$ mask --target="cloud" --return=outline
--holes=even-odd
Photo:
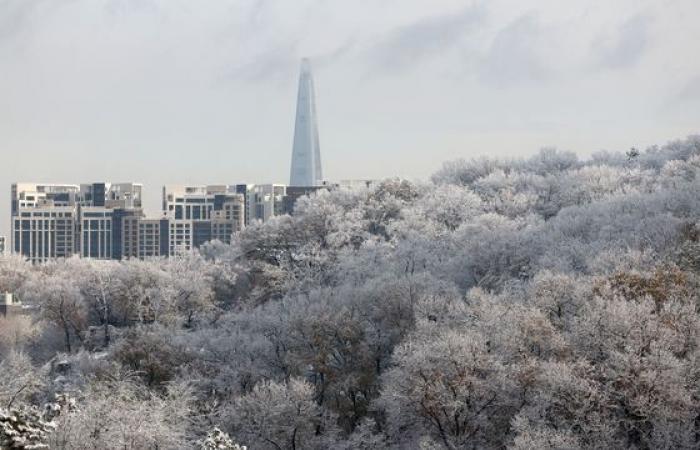
[[[466,33],[475,27],[483,17],[484,13],[482,7],[474,6],[466,9],[456,14],[448,14],[422,19],[389,32],[382,38],[370,45],[369,56],[372,62],[386,69],[393,70],[403,69],[435,56],[452,48],[459,43]]]
[[[26,25],[30,22],[33,12],[46,0],[0,0],[0,40],[13,36],[23,30]]]
[[[642,58],[649,46],[650,40],[650,29],[652,21],[650,17],[640,14],[631,18],[625,22],[616,30],[612,33],[600,36],[593,44],[594,50],[597,54],[597,59],[600,66],[615,69],[625,69],[633,66]]]
[[[700,75],[697,75],[686,82],[679,92],[677,97],[679,101],[691,100],[700,100]]]
[[[357,43],[355,39],[349,39],[330,51],[317,54],[305,55],[305,56],[310,58],[315,68],[316,67],[329,66],[341,60],[352,53],[357,47]]]
[[[288,74],[294,71],[293,67],[298,66],[300,57],[299,52],[299,44],[297,40],[284,43],[269,49],[263,53],[255,55],[252,60],[238,65],[228,72],[226,78],[250,82],[261,82],[280,81],[283,79],[288,79]]]
[[[105,3],[105,8],[108,13],[117,16],[126,16],[133,13],[157,13],[160,9],[159,5],[153,0],[110,0]]]
[[[499,31],[493,41],[490,48],[477,69],[482,82],[489,84],[501,86],[526,82],[540,81],[549,77],[550,72],[539,52],[541,41],[543,34],[537,19],[533,14],[528,13],[523,15]]]

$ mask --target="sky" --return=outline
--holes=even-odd
[[[426,180],[445,160],[483,156],[502,157],[527,156],[549,146],[586,155],[599,150],[621,150],[658,144],[700,132],[700,3],[696,0],[535,1],[363,0],[0,0],[0,234],[8,234],[10,184],[15,181],[53,182],[134,181],[144,183],[147,213],[158,213],[162,184],[288,182],[297,82],[300,58],[310,57],[314,71],[324,176],[330,180],[399,176]]]

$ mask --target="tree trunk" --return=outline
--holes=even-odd
[[[67,324],[64,323],[63,327],[65,339],[65,344],[67,353],[71,354],[71,347],[70,330]]]

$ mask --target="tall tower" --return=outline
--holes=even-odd
[[[301,62],[297,103],[295,127],[290,176],[290,186],[312,186],[321,185],[323,178],[322,173],[318,130],[313,78],[309,61],[305,57]]]

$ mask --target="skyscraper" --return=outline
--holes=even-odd
[[[315,186],[321,184],[323,178],[322,173],[316,109],[313,78],[309,60],[302,58],[299,82],[294,136],[290,177],[290,186]]]

